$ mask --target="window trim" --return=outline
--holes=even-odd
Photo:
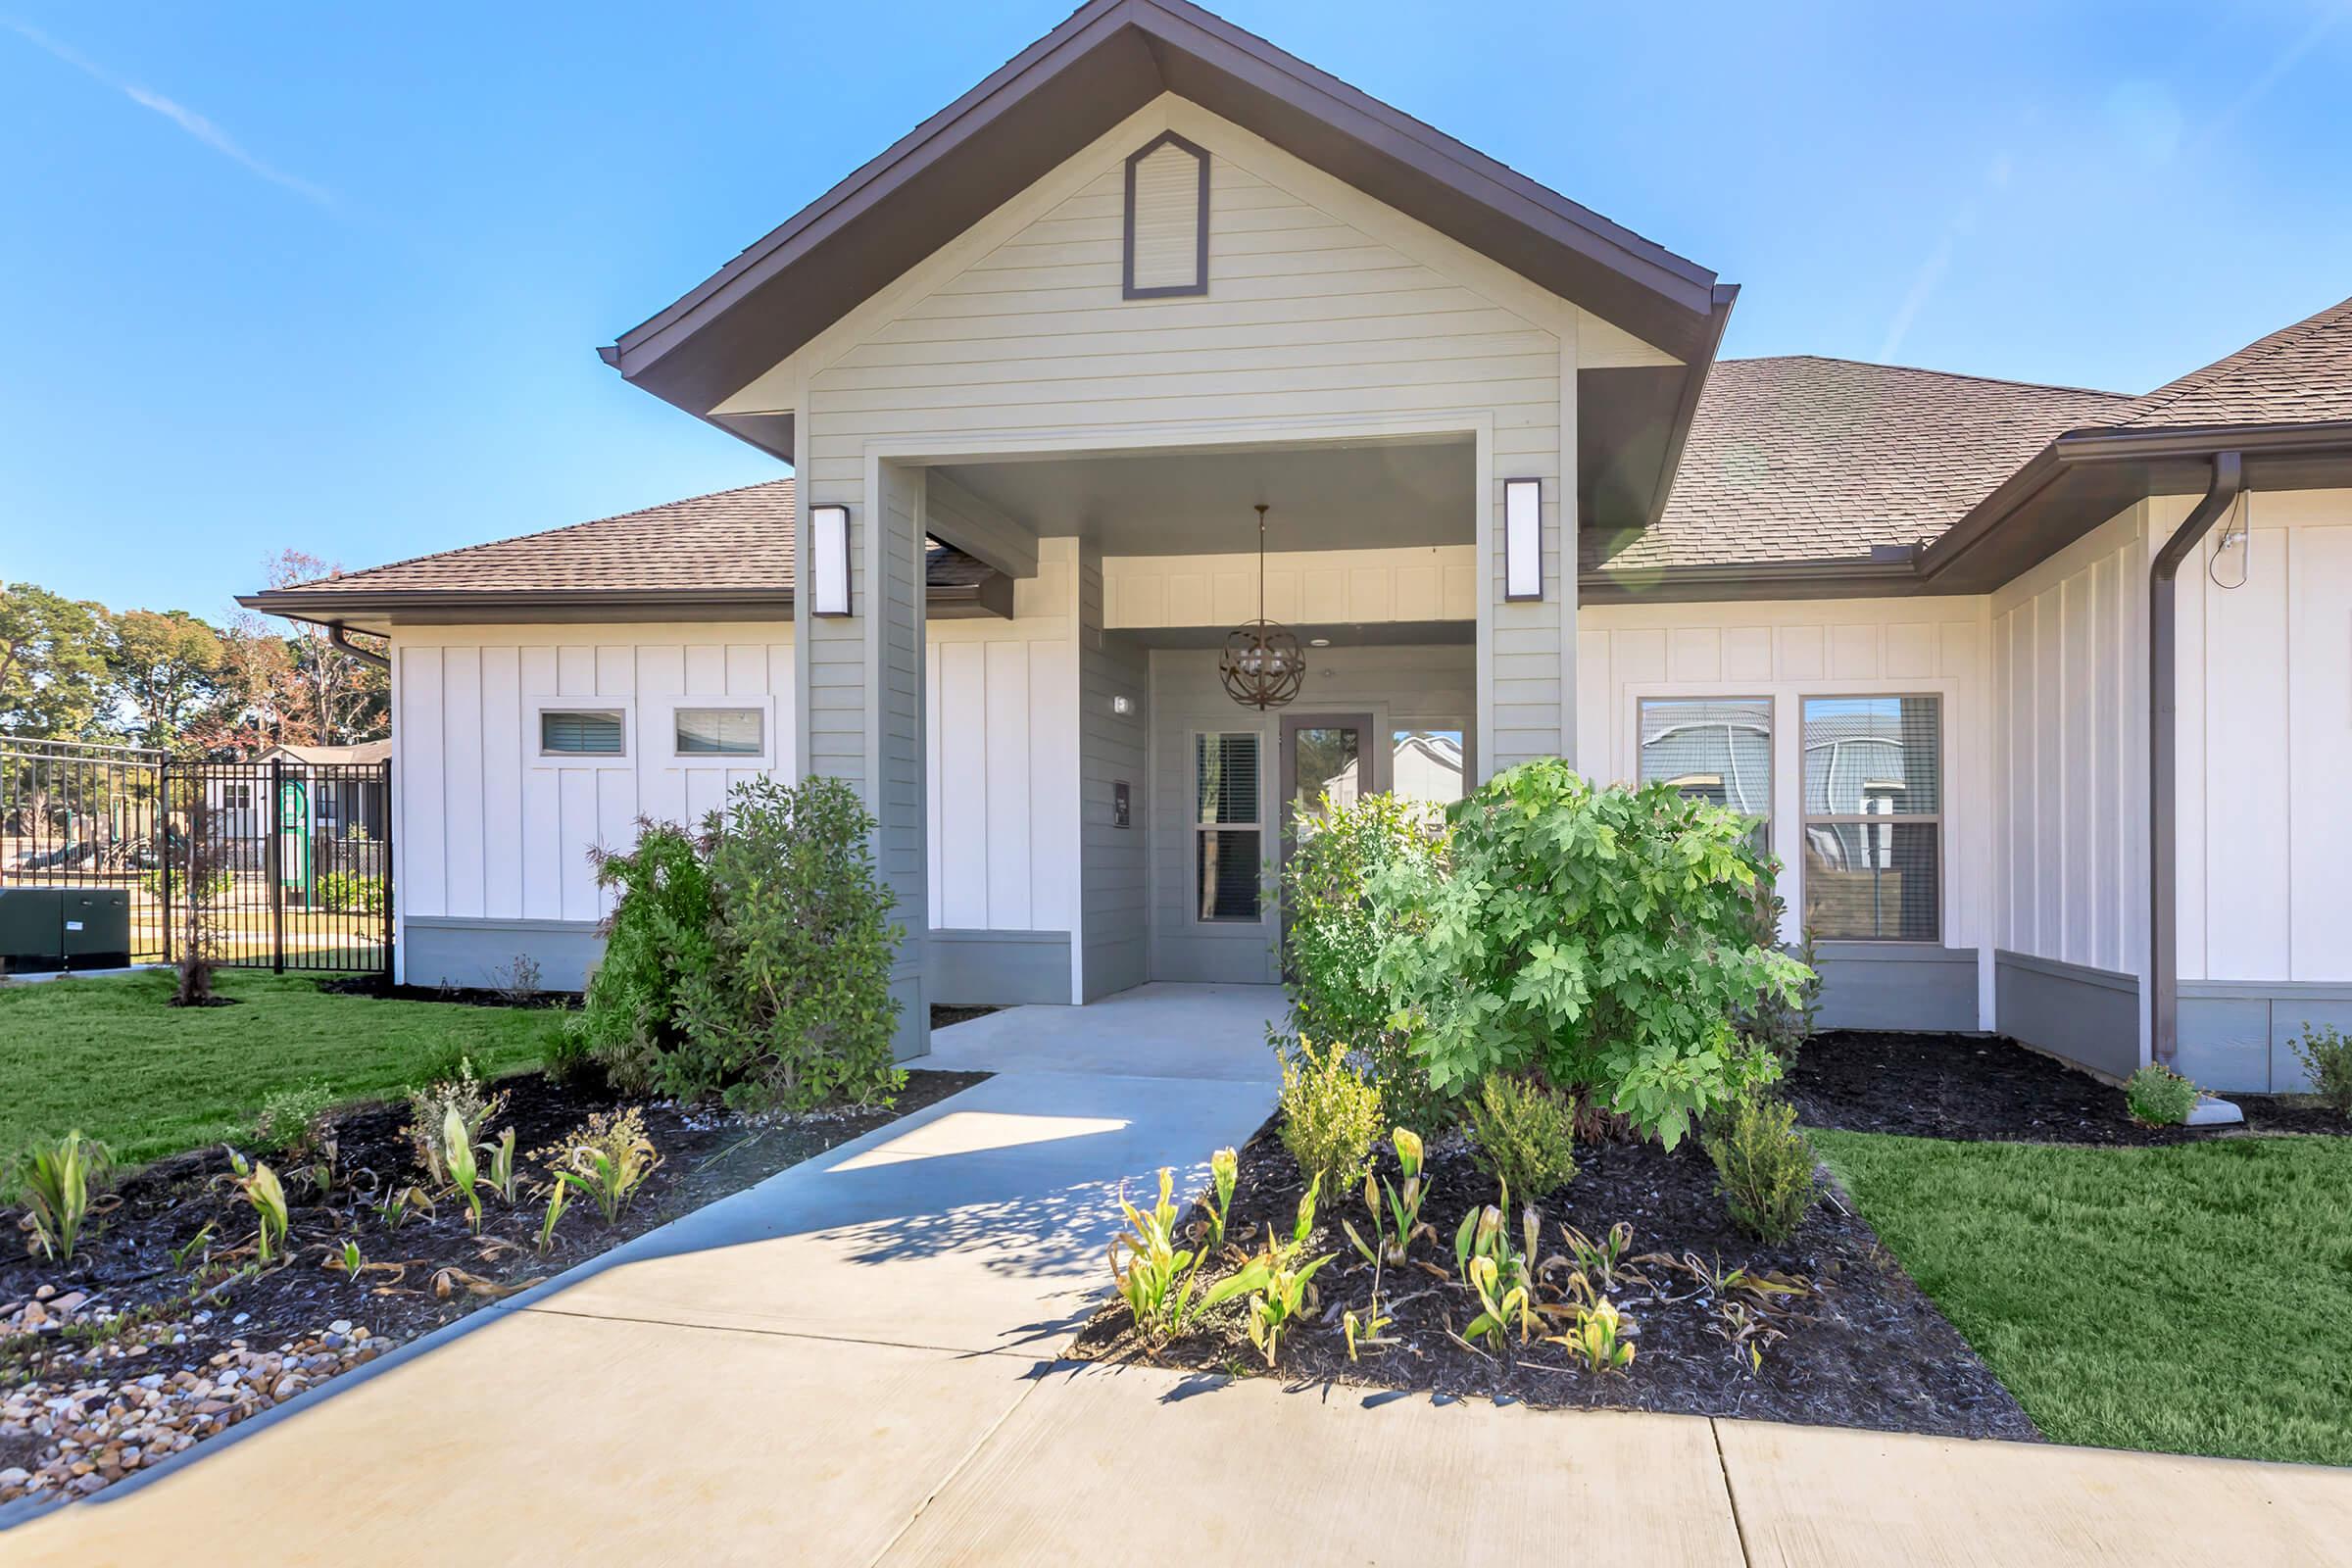
[[[1201,296],[1209,293],[1210,156],[1205,149],[1171,129],[1161,132],[1125,160],[1122,234],[1122,299],[1127,301]],[[1170,144],[1193,156],[1198,166],[1198,221],[1196,241],[1196,281],[1190,284],[1138,286],[1135,279],[1138,168],[1148,156]]]
[[[634,699],[591,694],[563,695],[536,695],[525,698],[521,706],[523,723],[522,746],[525,764],[536,769],[601,769],[623,770],[635,768],[638,742]],[[622,747],[618,753],[567,753],[547,751],[544,744],[543,716],[550,712],[591,712],[617,715],[621,726]]]
[[[1265,749],[1267,737],[1263,727],[1195,727],[1188,732],[1188,754],[1194,769],[1187,783],[1188,850],[1186,859],[1188,924],[1195,927],[1237,927],[1263,926],[1273,902],[1265,884],[1265,838],[1267,817]],[[1202,916],[1200,897],[1200,834],[1217,830],[1256,832],[1259,843],[1256,911],[1252,916]],[[1250,822],[1204,823],[1199,820],[1200,743],[1204,737],[1249,736],[1257,749],[1258,785],[1254,793],[1254,819]]]
[[[1952,893],[1948,823],[1952,792],[1949,738],[1953,703],[1950,691],[1906,687],[1895,690],[1799,690],[1794,694],[1796,761],[1797,849],[1802,853],[1806,833],[1812,825],[1923,825],[1933,827],[1937,877],[1934,931],[1926,937],[1820,935],[1820,942],[1913,948],[1942,948],[1950,921],[1946,904]],[[1813,813],[1806,808],[1805,708],[1810,703],[1925,700],[1937,704],[1936,772],[1938,808],[1934,813]],[[1793,909],[1801,925],[1807,917],[1810,889],[1804,885],[1805,865],[1798,865],[1798,899]]]

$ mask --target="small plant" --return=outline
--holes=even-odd
[[[2165,1127],[2184,1125],[2200,1095],[2197,1085],[2161,1064],[2149,1061],[2137,1069],[2124,1086],[2129,1114],[2136,1122],[2147,1127]]]
[[[1351,1364],[1359,1363],[1359,1349],[1370,1347],[1386,1347],[1396,1342],[1386,1334],[1394,1319],[1382,1313],[1376,1286],[1371,1307],[1361,1316],[1352,1307],[1344,1312],[1343,1329],[1348,1358]]]
[[[325,1266],[333,1270],[338,1270],[354,1281],[360,1278],[368,1265],[362,1250],[355,1240],[346,1239],[328,1256]]]
[[[1549,1196],[1574,1178],[1574,1102],[1535,1080],[1499,1073],[1488,1075],[1465,1108],[1476,1160],[1480,1168],[1532,1200]]]
[[[1210,1161],[1212,1191],[1207,1200],[1210,1215],[1201,1249],[1204,1256],[1213,1255],[1223,1249],[1232,1200],[1238,1182],[1238,1152],[1229,1146],[1213,1152]]]
[[[265,1162],[249,1162],[233,1149],[227,1150],[232,1169],[231,1183],[242,1194],[257,1215],[256,1263],[266,1267],[282,1251],[289,1228],[289,1213],[283,1188],[274,1171]]]
[[[211,1242],[215,1231],[215,1222],[208,1220],[187,1242],[171,1250],[173,1272],[188,1273],[189,1258],[200,1255],[209,1258]]]
[[[505,1091],[486,1094],[476,1078],[469,1058],[460,1055],[453,1073],[410,1094],[410,1124],[404,1129],[418,1163],[436,1188],[448,1186],[453,1180],[451,1164],[452,1138],[459,1138],[468,1151],[481,1139],[483,1128],[507,1103]]]
[[[607,1225],[615,1223],[643,1183],[662,1161],[644,1126],[642,1110],[634,1106],[618,1112],[597,1112],[557,1145],[540,1152],[554,1182],[570,1185],[595,1202]]]
[[[543,1256],[551,1250],[556,1228],[566,1205],[570,1188],[565,1182],[554,1181],[547,1187],[547,1202],[537,1233],[536,1250]]]
[[[1710,1332],[1725,1340],[1751,1376],[1759,1372],[1764,1348],[1786,1338],[1785,1332],[1759,1307],[1745,1301],[1732,1300],[1721,1304],[1709,1326]]]
[[[2352,1039],[2332,1025],[2308,1024],[2292,1047],[2310,1081],[2313,1093],[2340,1116],[2352,1117]]]
[[[1297,1054],[1286,1054],[1279,1099],[1283,1143],[1310,1183],[1336,1192],[1352,1188],[1365,1169],[1382,1128],[1381,1091],[1348,1061],[1346,1045],[1335,1041],[1319,1052],[1312,1043],[1301,1039]]]
[[[498,1194],[502,1201],[511,1208],[515,1203],[518,1188],[515,1154],[516,1136],[514,1128],[510,1127],[503,1130],[496,1145],[481,1145],[481,1152],[491,1156],[487,1182]]]
[[[453,1104],[445,1111],[441,1142],[444,1157],[452,1180],[467,1209],[469,1228],[478,1235],[481,1227],[481,1207],[477,1187],[479,1174],[474,1144],[468,1141],[463,1115]]]
[[[1616,1291],[1623,1284],[1648,1284],[1643,1277],[1625,1267],[1634,1239],[1631,1224],[1622,1220],[1611,1227],[1602,1240],[1595,1241],[1575,1226],[1564,1223],[1560,1226],[1567,1254],[1546,1259],[1542,1272],[1548,1272],[1552,1266],[1570,1266],[1604,1295]]]
[[[434,1207],[433,1200],[420,1188],[412,1184],[392,1193],[373,1208],[388,1231],[397,1232],[417,1212],[431,1212]]]
[[[304,1086],[276,1091],[267,1097],[253,1126],[252,1141],[258,1152],[306,1163],[318,1153],[325,1140],[325,1112],[332,1095],[324,1081],[316,1081]]]
[[[1316,1304],[1312,1277],[1336,1257],[1332,1252],[1302,1262],[1306,1242],[1313,1228],[1320,1180],[1311,1180],[1298,1207],[1292,1239],[1281,1244],[1269,1232],[1260,1253],[1243,1270],[1219,1284],[1220,1290],[1247,1276],[1250,1281],[1245,1329],[1251,1342],[1260,1351],[1268,1368],[1275,1366],[1282,1339]]]
[[[1598,1373],[1622,1371],[1630,1365],[1635,1355],[1631,1325],[1608,1298],[1602,1296],[1576,1307],[1565,1333],[1546,1337],[1545,1342],[1564,1347],[1591,1371]]]
[[[1535,1289],[1530,1260],[1539,1239],[1539,1219],[1532,1206],[1523,1211],[1524,1250],[1513,1245],[1504,1216],[1509,1194],[1505,1187],[1499,1203],[1469,1211],[1457,1229],[1454,1246],[1458,1276],[1475,1293],[1483,1309],[1464,1332],[1464,1340],[1486,1339],[1492,1348],[1502,1349],[1511,1318],[1518,1318],[1523,1344],[1532,1325]]]
[[[1424,1147],[1419,1136],[1407,1128],[1396,1128],[1392,1136],[1403,1178],[1401,1187],[1367,1174],[1365,1181],[1365,1203],[1370,1214],[1374,1243],[1368,1247],[1345,1219],[1342,1227],[1359,1252],[1375,1265],[1376,1277],[1382,1263],[1403,1265],[1413,1242],[1425,1236],[1435,1241],[1436,1229],[1420,1217],[1424,1192],[1422,1177]]]
[[[1736,1225],[1765,1241],[1784,1241],[1795,1231],[1815,1201],[1817,1156],[1808,1140],[1794,1130],[1794,1106],[1749,1095],[1734,1102],[1702,1142],[1718,1175],[1717,1187]]]
[[[1180,1335],[1200,1313],[1257,1287],[1262,1281],[1252,1265],[1235,1273],[1196,1299],[1195,1293],[1199,1269],[1209,1249],[1190,1250],[1176,1246],[1179,1212],[1172,1199],[1173,1170],[1161,1167],[1157,1202],[1147,1212],[1126,1201],[1123,1187],[1118,1200],[1130,1230],[1114,1238],[1108,1249],[1115,1288],[1129,1309],[1140,1331],[1158,1344]]]
[[[53,1145],[38,1146],[21,1159],[14,1179],[25,1194],[27,1210],[23,1224],[29,1233],[29,1250],[59,1264],[72,1260],[81,1231],[92,1211],[91,1185],[112,1165],[108,1147],[74,1130]]]
[[[511,1005],[528,1005],[539,996],[541,989],[541,966],[528,953],[517,953],[509,963],[491,971],[492,985]]]

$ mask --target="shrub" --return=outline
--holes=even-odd
[[[2153,1128],[2183,1125],[2201,1094],[2195,1083],[2153,1061],[2143,1064],[2126,1081],[2125,1090],[2128,1112],[2134,1121]]]
[[[1278,1103],[1283,1120],[1281,1137],[1303,1176],[1334,1193],[1350,1190],[1361,1180],[1384,1125],[1381,1090],[1348,1061],[1347,1046],[1335,1041],[1319,1052],[1309,1041],[1301,1040],[1296,1053],[1286,1053]]]
[[[1794,1106],[1755,1094],[1738,1099],[1715,1117],[1702,1143],[1717,1171],[1717,1187],[1736,1225],[1765,1241],[1783,1241],[1793,1233],[1815,1201],[1817,1156],[1808,1140],[1794,1129]]]
[[[20,1157],[13,1178],[24,1195],[31,1250],[53,1262],[66,1263],[73,1257],[80,1233],[92,1210],[92,1183],[102,1180],[112,1161],[108,1147],[74,1130],[53,1145],[38,1145]]]
[[[252,1141],[259,1152],[305,1160],[319,1152],[323,1139],[325,1112],[331,1102],[331,1092],[322,1080],[303,1086],[275,1091],[266,1097],[253,1128]]]
[[[192,884],[200,890],[200,897],[207,901],[216,901],[227,895],[233,887],[233,873],[225,868],[214,868],[193,884],[182,867],[155,868],[142,873],[140,884],[150,896],[159,899],[165,897],[168,885],[170,897],[175,902],[185,899]]]
[[[661,1060],[662,1086],[684,1099],[723,1089],[728,1102],[739,1107],[803,1109],[826,1102],[886,1103],[905,1081],[891,1051],[900,1005],[890,991],[890,967],[904,928],[887,919],[896,899],[877,876],[868,845],[875,824],[852,787],[840,779],[812,776],[795,787],[764,778],[735,786],[723,820],[712,818],[710,869],[714,962],[680,979],[678,1011],[686,1039]]]
[[[570,1025],[584,1053],[604,1066],[615,1086],[629,1093],[649,1093],[659,1085],[662,1058],[684,1040],[677,1017],[679,990],[690,979],[706,976],[712,961],[712,907],[709,873],[696,841],[676,825],[640,820],[637,846],[630,853],[595,855],[598,883],[618,890],[616,903],[603,925],[604,956],[585,986],[582,1012]]]
[[[576,1015],[552,1017],[539,1033],[538,1042],[542,1069],[551,1080],[560,1084],[575,1083],[588,1076],[596,1064],[585,1038],[578,1028]]]
[[[554,1187],[574,1189],[594,1201],[607,1224],[613,1224],[625,1210],[640,1186],[662,1162],[644,1125],[642,1109],[633,1106],[619,1112],[596,1112],[556,1145],[538,1152]],[[542,1251],[550,1238],[562,1205],[553,1201],[542,1231]]]
[[[332,871],[318,877],[317,888],[319,906],[328,911],[361,914],[382,914],[385,906],[385,890],[382,878],[347,871]]]
[[[1780,933],[1787,907],[1775,885],[1780,862],[1765,858],[1749,906],[1747,940],[1756,948],[1786,952],[1803,967],[1792,998],[1768,987],[1735,1011],[1735,1028],[1750,1046],[1770,1053],[1783,1071],[1792,1067],[1801,1049],[1814,1036],[1822,992],[1812,934],[1808,929],[1793,948],[1783,946]]]
[[[2309,1024],[2293,1048],[2310,1080],[2313,1092],[2340,1115],[2352,1117],[2352,1039],[2333,1026]]]
[[[1762,866],[1744,818],[1663,786],[1595,789],[1563,760],[1547,758],[1506,770],[1454,808],[1444,867],[1393,864],[1373,879],[1374,896],[1384,907],[1417,910],[1384,941],[1377,973],[1406,1001],[1416,1053],[1439,1093],[1456,1093],[1496,1073],[1540,1073],[1552,1084],[1589,1097],[1673,1147],[1701,1113],[1779,1072],[1769,1054],[1743,1046],[1732,1020],[1762,997],[1793,1006],[1805,970],[1796,961],[1754,941],[1751,900]]]
[[[1412,918],[1410,910],[1383,909],[1372,892],[1392,866],[1433,864],[1442,835],[1431,831],[1424,807],[1386,793],[1343,806],[1326,799],[1309,834],[1297,837],[1283,865],[1283,909],[1288,928],[1284,974],[1290,998],[1292,1037],[1347,1041],[1365,1058],[1390,1115],[1410,1125],[1438,1126],[1448,1118],[1404,1032],[1395,1024],[1401,999],[1377,973],[1380,951],[1396,923]]]
[[[1544,1198],[1567,1184],[1577,1172],[1573,1158],[1575,1110],[1572,1100],[1538,1082],[1508,1074],[1490,1074],[1466,1107],[1474,1157],[1479,1167],[1529,1201]]]

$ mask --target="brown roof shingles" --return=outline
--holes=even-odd
[[[2132,402],[2127,395],[2015,382],[1809,356],[1718,362],[1702,393],[1668,508],[1658,524],[1639,536],[1586,535],[1585,566],[1614,570],[1854,559],[1881,545],[1905,545],[1940,534],[2057,433],[2111,419]]]
[[[2182,427],[2233,424],[2281,424],[2352,419],[2352,299],[2347,299],[2140,398],[2114,424],[2129,428]]]

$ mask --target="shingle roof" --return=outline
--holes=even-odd
[[[1863,557],[1876,545],[1905,545],[1940,534],[2057,433],[2111,421],[2132,402],[2124,394],[2024,383],[1810,356],[1719,361],[1702,393],[1669,505],[1659,523],[1637,537],[1585,536],[1585,566],[1620,570],[1704,564],[1782,563]]]
[[[783,595],[792,590],[795,530],[795,481],[788,477],[517,537],[392,563],[293,586],[284,592],[319,600],[340,594],[482,592],[486,596],[515,593],[698,590]],[[991,569],[958,551],[933,544],[926,573],[931,587],[970,586]]]
[[[2243,424],[2300,423],[2352,418],[2352,299],[2347,299],[2140,398],[2113,424],[2136,428]]]

